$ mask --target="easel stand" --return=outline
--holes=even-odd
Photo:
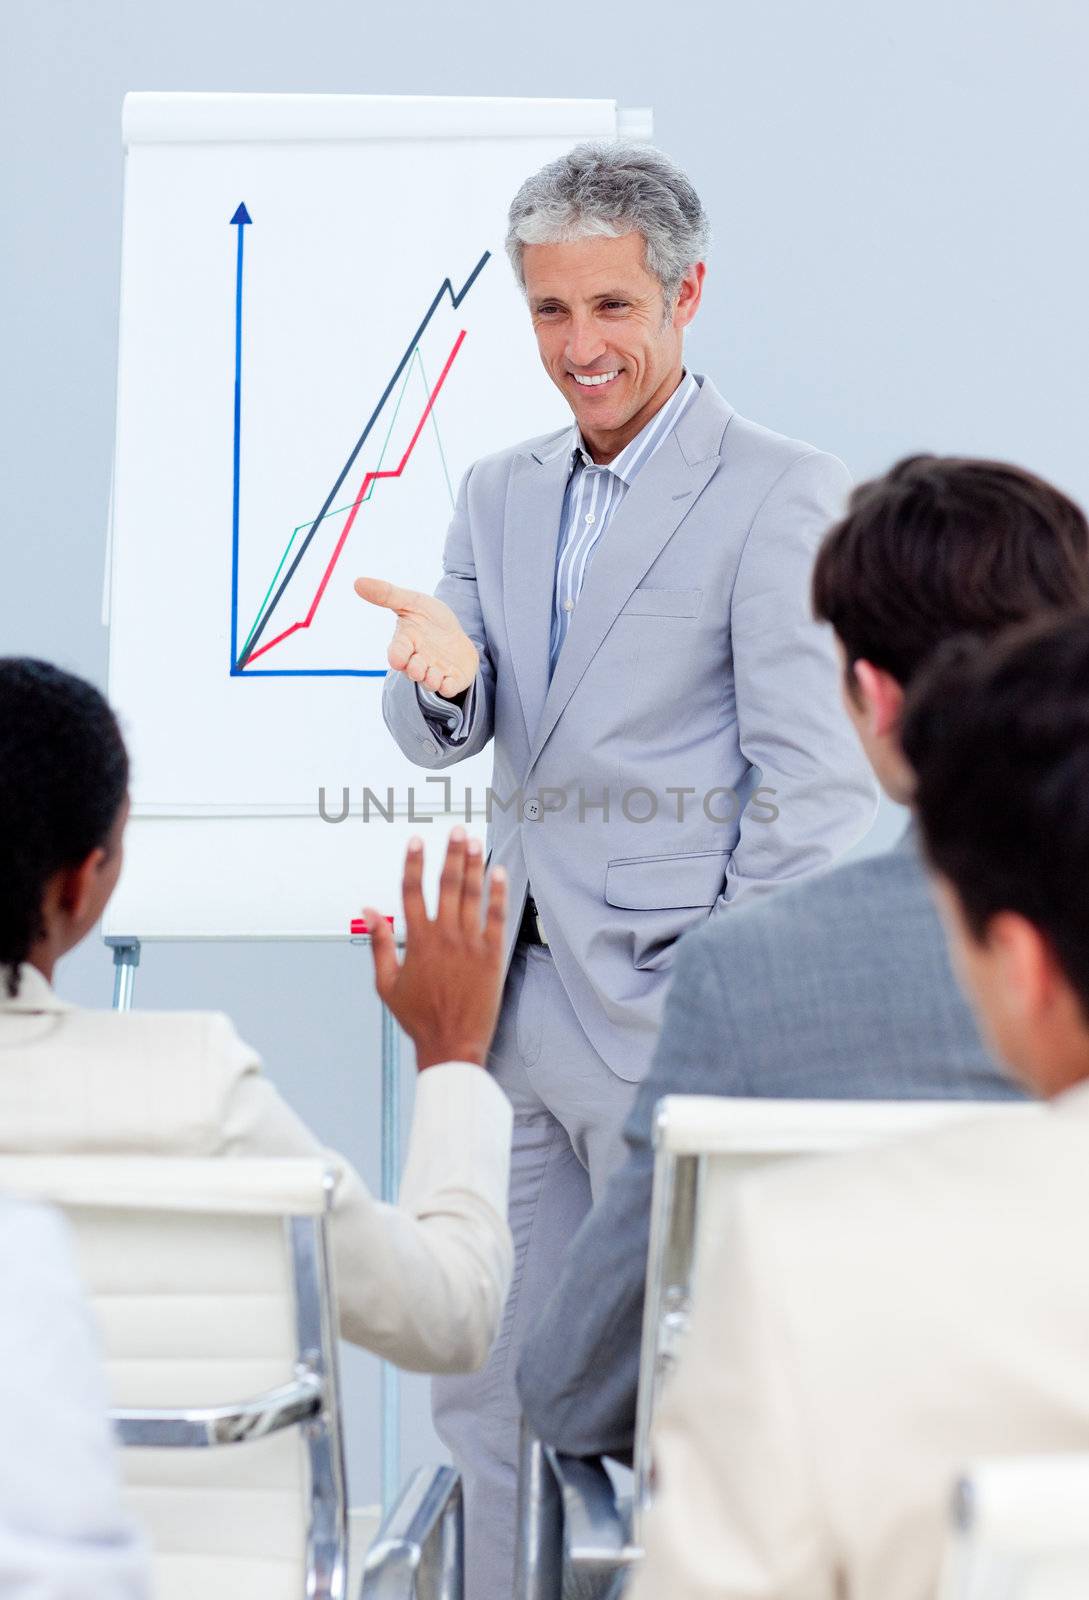
[[[380,1194],[384,1203],[396,1204],[400,1167],[401,1132],[400,1029],[388,1008],[383,1005],[381,1029],[381,1161]],[[380,1457],[382,1502],[384,1511],[388,1511],[396,1497],[400,1484],[400,1398],[398,1369],[388,1362],[382,1362],[380,1372]],[[135,974],[140,963],[141,945],[137,937],[105,936],[105,942],[113,951],[115,973],[113,1007],[123,1012],[132,1008]],[[370,946],[369,935],[351,935],[351,945]]]

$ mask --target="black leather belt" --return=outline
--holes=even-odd
[[[533,897],[527,895],[518,935],[519,942],[547,947],[548,942],[545,936]]]

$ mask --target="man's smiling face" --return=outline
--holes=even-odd
[[[569,403],[595,459],[608,461],[624,448],[666,400],[681,378],[683,333],[698,307],[704,270],[702,262],[687,272],[676,301],[667,309],[661,283],[646,267],[644,236],[633,231],[618,238],[590,237],[565,243],[524,245],[522,259],[527,298],[543,364]]]

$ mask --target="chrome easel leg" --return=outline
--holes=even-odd
[[[113,951],[115,973],[113,1007],[117,1011],[131,1011],[136,969],[140,961],[140,940],[127,936],[107,936],[105,942]]]
[[[400,1030],[388,1008],[383,1005],[381,1011],[381,1133],[380,1199],[387,1204],[396,1204],[400,1164],[401,1125],[400,1066]],[[398,1495],[400,1483],[400,1412],[399,1373],[391,1363],[382,1362],[380,1372],[380,1477],[383,1514],[388,1514]],[[356,933],[349,939],[353,945],[370,946],[368,935]]]
[[[381,1056],[382,1073],[381,1199],[390,1205],[396,1203],[400,1166],[401,1124],[400,1031],[392,1014],[383,1005]],[[399,1373],[391,1363],[383,1362],[381,1369],[381,1486],[383,1510],[387,1513],[396,1499],[400,1484],[400,1412]]]

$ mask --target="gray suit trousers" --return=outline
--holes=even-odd
[[[466,1514],[466,1600],[511,1600],[514,1569],[517,1461],[520,1409],[514,1377],[522,1348],[559,1274],[564,1253],[609,1176],[624,1158],[622,1130],[636,1087],[615,1075],[591,1045],[576,1016],[547,948],[518,944],[513,955],[489,1068],[515,1108],[508,1215],[515,1243],[514,1277],[501,1328],[486,1367],[477,1374],[433,1380],[434,1422],[464,1477]]]

